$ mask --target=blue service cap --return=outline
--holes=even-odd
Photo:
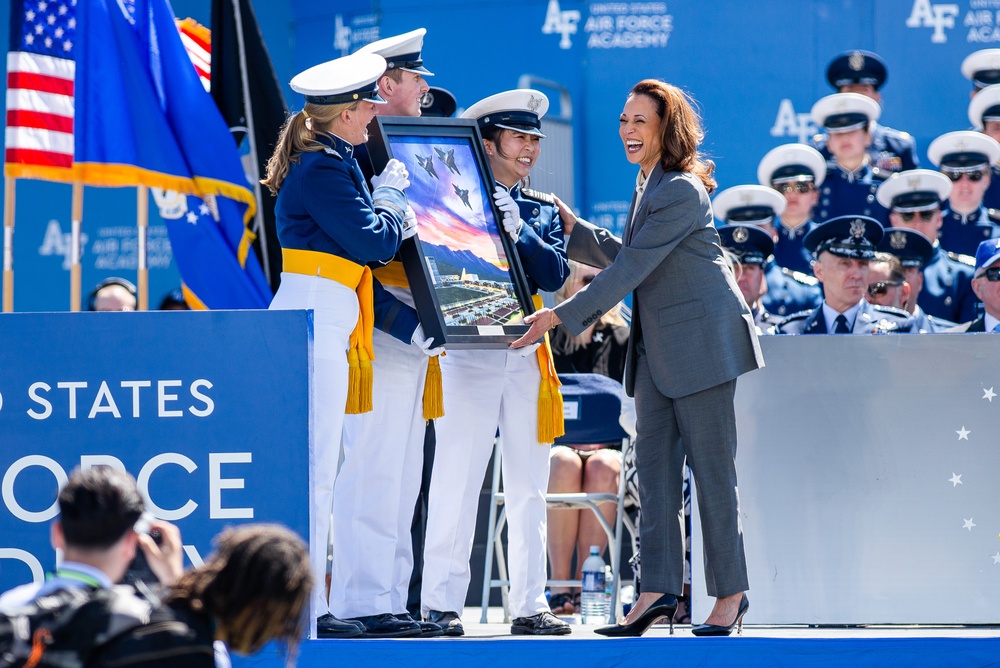
[[[421,115],[425,117],[451,117],[455,112],[457,108],[457,103],[456,99],[452,93],[445,89],[437,87],[430,87],[428,91],[420,99]]]
[[[740,264],[765,265],[774,252],[774,243],[771,235],[758,227],[750,225],[725,225],[717,229],[720,236],[723,247],[735,255]]]
[[[985,274],[986,269],[990,268],[993,264],[1000,260],[1000,238],[996,238],[982,241],[977,249],[976,255],[975,276],[979,277]]]
[[[368,44],[359,49],[357,53],[375,53],[386,59],[386,70],[398,69],[418,73],[425,76],[433,76],[433,73],[424,68],[421,52],[426,29],[420,28],[403,34],[382,39]]]
[[[771,149],[761,160],[758,166],[757,175],[760,184],[766,186],[789,182],[808,181],[814,182],[817,187],[821,185],[826,176],[827,164],[826,160],[820,152],[814,148],[805,144],[791,143]]]
[[[988,135],[973,131],[953,131],[937,137],[928,147],[928,158],[943,171],[957,172],[976,171],[1000,161],[1000,143]]]
[[[378,104],[386,104],[385,100],[380,97],[377,81],[385,71],[385,59],[376,54],[357,53],[322,63],[306,70],[293,77],[289,85],[295,91],[304,95],[307,102],[323,105],[343,104],[363,100]]]
[[[827,70],[827,79],[831,86],[838,90],[843,87],[852,84],[870,84],[877,90],[883,86],[887,78],[887,69],[884,60],[874,52],[859,50],[845,51],[837,56],[829,63]]]
[[[816,124],[823,127],[831,134],[850,131],[865,127],[880,117],[881,109],[877,103],[869,97],[855,93],[837,93],[823,98],[816,102],[811,109],[811,115]]]
[[[971,124],[977,131],[983,131],[986,122],[1000,120],[1000,85],[990,85],[978,91],[971,100],[968,109],[968,116]]]
[[[540,119],[546,114],[549,104],[547,96],[542,92],[531,89],[514,89],[490,96],[475,103],[461,114],[461,118],[476,119],[480,128],[495,127],[516,131],[544,138],[545,136],[540,130],[541,126]]]
[[[964,77],[971,80],[977,89],[1000,83],[1000,49],[992,48],[979,50],[966,57],[961,64],[961,71]]]
[[[897,257],[904,267],[913,267],[922,269],[933,260],[934,250],[932,242],[924,235],[914,230],[902,228],[891,228],[885,232],[883,239],[878,245],[877,250],[881,252],[889,253]]]
[[[803,246],[817,258],[824,250],[843,257],[869,260],[874,259],[876,248],[884,233],[882,225],[872,217],[859,216],[842,216],[831,219],[815,227],[806,234],[803,240]]]
[[[940,172],[924,169],[915,169],[896,173],[879,185],[876,194],[876,199],[883,207],[899,212],[917,212],[936,208],[951,195],[952,181]]]
[[[712,203],[713,210],[715,217],[727,223],[750,223],[760,225],[772,222],[774,217],[783,213],[787,203],[784,197],[774,189],[766,186],[756,185],[742,185],[725,189],[716,196]]]

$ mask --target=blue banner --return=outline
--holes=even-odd
[[[55,500],[59,486],[74,467],[105,464],[122,467],[135,476],[153,514],[180,526],[188,565],[196,564],[212,550],[212,538],[226,526],[248,522],[280,522],[308,539],[309,363],[312,340],[312,315],[303,311],[8,314],[0,316],[0,483],[0,591],[39,577],[55,565],[55,554],[49,543],[48,525],[58,512]]]

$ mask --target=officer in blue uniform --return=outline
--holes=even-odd
[[[819,200],[818,190],[826,176],[827,168],[826,160],[816,149],[804,144],[786,144],[770,150],[759,163],[757,173],[759,184],[771,187],[783,195],[786,203],[784,210],[774,221],[774,263],[796,275],[812,276],[811,256],[802,246],[802,241],[806,233],[815,226],[813,211]]]
[[[863,216],[845,216],[830,220],[809,232],[804,241],[805,247],[813,252],[815,258],[814,271],[824,288],[824,301],[819,307],[790,316],[776,329],[779,334],[862,334],[908,333],[913,331],[913,319],[904,310],[870,304],[864,299],[869,283],[869,263],[875,257],[876,247],[883,237],[883,228],[877,220]]]
[[[774,220],[784,211],[786,204],[785,198],[771,187],[757,185],[744,185],[729,188],[719,193],[713,201],[713,211],[716,217],[728,225],[750,225],[758,227],[772,239],[772,251],[765,256],[768,260],[763,264],[767,289],[760,297],[763,309],[778,316],[784,316],[817,306],[823,298],[817,281],[813,276],[790,270],[778,265],[773,258],[773,249],[775,234]]]
[[[880,113],[879,105],[868,97],[855,93],[837,93],[823,98],[815,103],[811,111],[813,120],[828,131],[827,147],[832,156],[828,163],[828,171],[820,191],[820,199],[815,211],[816,222],[824,222],[833,218],[849,215],[871,217],[884,224],[887,211],[876,201],[875,194],[879,184],[890,174],[874,166],[867,150],[872,140],[870,130]]]
[[[940,245],[950,252],[972,256],[982,241],[1000,236],[1000,226],[993,219],[1000,218],[1000,213],[986,208],[983,203],[984,196],[991,183],[991,167],[1000,157],[1000,143],[985,134],[972,131],[958,131],[947,133],[935,139],[928,148],[928,157],[953,184],[939,237]]]
[[[766,265],[772,257],[774,250],[774,243],[770,235],[762,229],[753,225],[724,225],[718,229],[723,247],[734,256],[734,272],[739,287],[754,316],[754,321],[760,334],[774,334],[776,326],[782,322],[784,318],[770,314],[761,302],[761,297],[770,290],[764,274]]]
[[[971,288],[973,258],[946,252],[937,240],[942,224],[941,203],[954,188],[949,179],[940,173],[921,169],[895,175],[880,188],[878,197],[893,208],[890,218],[892,227],[918,231],[934,244],[934,255],[924,267],[924,283],[917,302],[925,312],[936,317],[955,322],[963,322],[974,317],[977,309],[975,296]]]
[[[872,99],[881,107],[882,100],[880,90],[887,79],[887,68],[881,57],[874,53],[860,50],[855,50],[838,54],[827,67],[827,81],[840,93],[855,93],[864,95]],[[884,173],[915,169],[919,165],[914,138],[908,133],[873,123],[871,130],[871,143],[868,149],[872,165]],[[827,135],[817,134],[812,143],[829,159],[832,155],[827,146]]]
[[[378,95],[377,79],[386,69],[386,60],[377,54],[356,54],[312,67],[293,78],[289,86],[306,97],[303,109],[290,117],[283,128],[263,182],[276,194],[276,230],[282,247],[283,275],[270,309],[312,309],[314,315],[313,368],[311,390],[313,448],[310,453],[310,553],[315,583],[312,605],[315,632],[321,637],[350,637],[372,632],[388,635],[419,635],[419,625],[400,621],[369,628],[363,623],[338,620],[331,612],[324,588],[330,532],[329,521],[345,414],[370,411],[370,374],[365,373],[373,357],[370,309],[382,287],[372,279],[367,263],[388,260],[416,228],[403,191],[409,186],[409,175],[403,163],[391,159],[369,188],[354,157],[354,147],[367,141],[367,128],[375,113],[375,105],[386,102]],[[410,327],[414,344],[428,343],[415,322]]]
[[[916,331],[923,333],[936,333],[955,326],[956,323],[929,315],[920,307],[918,301],[923,288],[924,281],[923,268],[932,261],[935,253],[933,245],[927,237],[917,231],[903,228],[891,228],[886,230],[883,238],[878,247],[879,253],[888,253],[897,257],[902,265],[906,281],[910,287],[910,294],[903,308],[914,317]]]
[[[968,114],[971,125],[977,131],[985,134],[1000,142],[1000,85],[990,85],[978,91],[969,103]],[[1000,208],[1000,167],[995,163],[990,165],[990,184],[983,198],[983,205],[989,209]],[[985,50],[1000,52],[1000,49]]]

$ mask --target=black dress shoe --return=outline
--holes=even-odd
[[[660,617],[667,617],[670,621],[670,634],[673,635],[673,616],[677,607],[677,600],[675,596],[669,593],[663,595],[633,621],[629,623],[603,627],[595,629],[595,633],[610,637],[634,637],[643,635]]]
[[[529,617],[514,618],[511,628],[511,635],[569,635],[571,631],[570,625],[555,616],[550,612],[546,611]]]
[[[388,613],[383,614],[353,618],[346,620],[363,623],[365,630],[360,637],[367,638],[382,638],[411,637],[420,635],[421,631],[420,625],[412,620],[406,621]]]
[[[339,619],[328,613],[317,618],[317,634],[320,639],[339,639],[360,637],[365,630],[363,624]]]
[[[453,637],[459,637],[464,635],[464,626],[458,614],[454,612],[445,612],[431,610],[425,617],[425,621],[433,623],[440,627],[444,636]]]
[[[414,620],[409,613],[405,613],[394,615],[394,616],[401,620],[413,622],[419,625],[421,632],[419,638],[425,638],[438,637],[444,635],[444,629],[439,625],[432,622],[420,621]]]
[[[741,635],[742,629],[742,620],[749,607],[748,599],[745,593],[743,593],[737,613],[733,623],[727,626],[708,624],[701,624],[696,626],[691,629],[691,633],[696,636],[730,636],[735,626],[739,635]]]

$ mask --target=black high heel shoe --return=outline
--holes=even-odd
[[[677,605],[676,597],[671,594],[664,594],[658,599],[634,621],[626,624],[618,624],[595,629],[595,633],[610,637],[635,637],[643,635],[660,617],[667,617],[670,621],[670,634],[673,635],[673,618]]]
[[[736,626],[738,636],[742,633],[742,620],[749,608],[749,603],[745,592],[743,593],[736,617],[733,623],[727,626],[708,624],[701,624],[696,626],[691,629],[691,633],[696,636],[729,636]]]

